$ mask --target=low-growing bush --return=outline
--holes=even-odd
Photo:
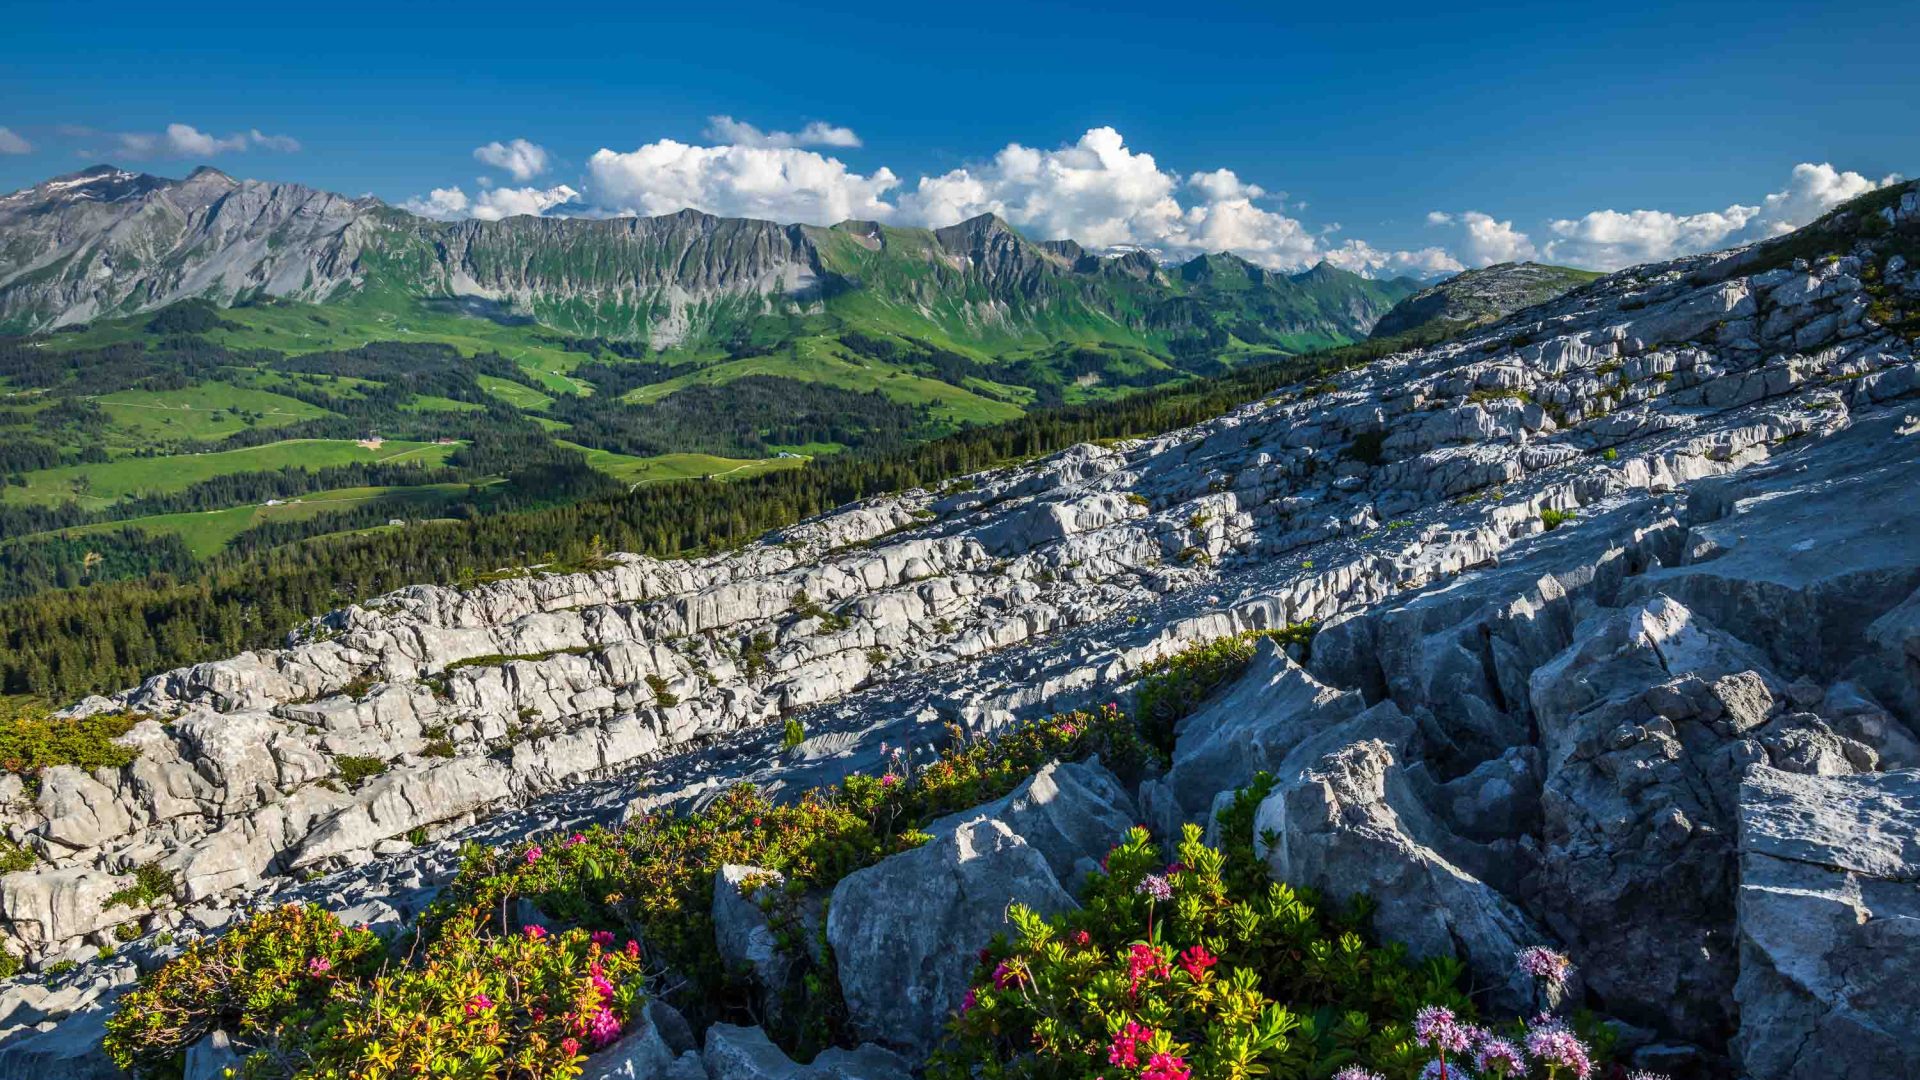
[[[173,873],[155,862],[149,862],[138,867],[135,871],[133,884],[113,892],[104,900],[104,908],[109,909],[121,906],[136,908],[152,906],[156,903],[173,897],[176,883]]]
[[[344,928],[334,916],[316,907],[289,906],[257,914],[213,941],[192,943],[182,955],[143,977],[138,988],[128,993],[107,1023],[106,1051],[120,1067],[144,1074],[170,1069],[179,1054],[212,1030],[221,1029],[250,1049],[278,1047],[316,1021],[337,979],[371,978],[388,957],[382,940],[368,931]]]
[[[0,836],[0,874],[9,873],[32,869],[38,864],[38,859],[34,852],[4,836]]]
[[[388,768],[388,763],[381,758],[372,756],[340,755],[333,758],[341,780],[351,786],[356,786],[363,781],[383,774]]]
[[[256,914],[211,943],[199,943],[143,979],[108,1021],[105,1048],[117,1064],[142,1076],[177,1075],[184,1050],[215,1028],[227,1031],[247,1060],[243,1075],[258,1078],[445,1076],[564,1080],[577,1075],[584,1054],[616,1041],[641,1001],[643,982],[638,943],[578,929],[556,934],[534,926],[512,935],[446,934],[407,956],[392,955],[380,937],[364,929],[349,929],[318,907],[288,907]]]
[[[512,933],[512,901],[524,899],[554,922],[634,936],[644,942],[648,964],[670,969],[687,983],[677,1002],[698,1020],[731,1019],[755,1022],[744,987],[725,970],[715,945],[711,917],[715,873],[726,864],[753,865],[782,875],[793,893],[828,890],[847,874],[925,841],[919,827],[935,818],[1004,795],[1047,761],[1080,759],[1096,753],[1123,775],[1140,775],[1151,756],[1125,715],[1112,705],[1100,710],[1069,713],[1011,729],[992,739],[955,740],[934,760],[907,771],[903,751],[888,755],[895,764],[879,776],[853,775],[836,787],[811,790],[796,800],[777,802],[751,785],[736,785],[698,813],[650,815],[618,830],[596,828],[563,838],[544,838],[506,849],[468,848],[461,871],[428,918],[428,933]],[[833,1033],[833,1017],[810,1032],[774,1031],[803,1051],[820,1047]],[[807,969],[810,958],[800,950],[801,978],[832,973]]]
[[[25,700],[0,697],[0,770],[21,776],[30,793],[37,792],[39,771],[55,765],[72,765],[89,772],[100,767],[117,768],[134,762],[138,751],[114,742],[144,717],[131,713],[103,713],[76,719],[55,718],[43,704]]]
[[[616,946],[612,935],[576,929],[557,934],[530,927],[515,936],[448,935],[427,948],[423,963],[398,967],[369,980],[336,981],[323,1017],[306,1039],[311,1062],[298,1075],[315,1077],[462,1076],[564,1080],[578,1075],[585,1054],[617,1041],[642,1000],[643,980],[637,943]]]
[[[1576,520],[1578,515],[1576,511],[1547,508],[1540,511],[1540,519],[1546,531],[1551,531]]]
[[[656,674],[645,675],[645,681],[654,696],[656,706],[663,708],[670,708],[676,706],[679,702],[678,696],[670,690],[668,680]]]
[[[1139,1076],[1142,1080],[1325,1077],[1344,1064],[1363,1062],[1411,1077],[1425,1058],[1407,1021],[1425,1003],[1466,1011],[1470,1005],[1459,983],[1464,966],[1450,959],[1411,963],[1400,946],[1374,946],[1365,937],[1366,909],[1331,910],[1310,893],[1265,881],[1263,873],[1230,873],[1227,854],[1202,844],[1198,826],[1188,825],[1173,863],[1167,862],[1139,827],[1107,856],[1106,872],[1089,881],[1082,908],[1049,920],[1017,905],[1009,915],[1015,930],[983,951],[973,986],[928,1074],[938,1080]]]
[[[789,718],[784,722],[781,743],[783,750],[792,750],[805,741],[807,737],[805,728],[802,722],[796,718]]]

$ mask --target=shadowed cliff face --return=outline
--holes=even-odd
[[[1087,253],[1071,241],[1033,242],[996,217],[983,216],[940,230],[902,229],[858,221],[827,228],[718,217],[690,210],[654,218],[582,219],[517,217],[499,221],[441,222],[293,184],[237,180],[209,168],[177,181],[100,166],[0,198],[0,331],[29,332],[140,312],[198,296],[226,305],[265,295],[321,303],[375,290],[422,298],[475,297],[495,302],[568,332],[645,342],[658,347],[714,339],[761,315],[806,316],[850,307],[845,321],[895,321],[962,340],[1113,338],[1156,347],[1182,335],[1231,334],[1246,342],[1287,335],[1342,341],[1363,337],[1381,313],[1413,289],[1410,282],[1375,282],[1325,267],[1301,275],[1267,274],[1231,256],[1211,256],[1168,275],[1140,252],[1109,258]],[[860,304],[835,305],[836,297],[858,297]]]

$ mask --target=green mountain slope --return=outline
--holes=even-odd
[[[1102,258],[1069,241],[1035,242],[990,215],[933,231],[850,221],[828,228],[716,217],[690,210],[660,217],[599,220],[536,218],[440,223],[367,199],[353,200],[293,184],[238,180],[205,168],[178,182],[101,166],[0,198],[0,333],[43,331],[202,297],[224,306],[271,298],[366,307],[408,315],[408,305],[456,301],[500,323],[531,321],[560,331],[665,350],[731,352],[847,329],[919,339],[981,357],[1046,342],[1097,342],[1144,348],[1166,358],[1243,346],[1286,352],[1362,338],[1389,306],[1416,289],[1410,281],[1374,282],[1324,265],[1299,275],[1272,274],[1231,256],[1208,256],[1165,270],[1142,252]]]

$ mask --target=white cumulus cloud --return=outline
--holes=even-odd
[[[467,216],[471,201],[458,186],[432,189],[427,196],[410,198],[401,204],[401,208],[415,214],[436,219],[445,220]]]
[[[727,115],[710,116],[704,136],[718,144],[767,148],[790,148],[810,146],[822,146],[840,148],[860,148],[863,144],[858,135],[849,128],[816,121],[808,123],[799,132],[767,131]]]
[[[488,221],[521,215],[540,216],[554,207],[575,202],[581,194],[573,188],[563,184],[544,189],[530,187],[517,188],[497,187],[481,192],[473,201],[471,212],[473,217]]]
[[[152,157],[207,158],[230,152],[244,151],[252,146],[283,152],[299,151],[301,144],[291,136],[267,134],[256,128],[222,137],[201,131],[190,124],[175,122],[167,125],[161,133],[123,132],[113,134],[114,152],[123,157],[138,159]],[[84,128],[70,128],[73,133],[85,135],[101,134]]]
[[[476,160],[507,172],[517,180],[523,183],[547,171],[549,164],[549,155],[545,148],[521,137],[505,143],[496,141],[474,149],[472,155]]]
[[[1259,204],[1286,199],[1286,193],[1268,190],[1224,168],[1178,175],[1162,168],[1150,154],[1130,149],[1114,127],[1087,130],[1074,144],[1048,151],[1011,143],[986,162],[927,177],[898,199],[903,220],[939,226],[991,211],[1032,235],[1043,238],[1072,238],[1091,248],[1144,247],[1175,260],[1209,252],[1230,251],[1270,269],[1296,270],[1325,259],[1352,271],[1372,274],[1435,273],[1458,267],[1444,251],[1384,252],[1356,240],[1330,249],[1323,240],[1328,230],[1314,230],[1279,209]]]
[[[1830,163],[1800,163],[1793,168],[1784,189],[1766,195],[1756,204],[1734,204],[1720,210],[1684,214],[1658,210],[1595,210],[1576,218],[1553,220],[1549,226],[1555,237],[1544,250],[1550,259],[1611,270],[1631,265],[1721,249],[1783,234],[1810,222],[1842,202],[1901,179],[1896,173],[1877,182],[1856,172],[1836,170]]]
[[[270,150],[281,152],[297,152],[302,148],[299,141],[291,136],[263,134],[258,128],[250,130],[249,135],[253,144]]]
[[[34,149],[32,144],[26,139],[4,126],[0,126],[0,154],[11,155],[22,155],[31,153]]]
[[[653,216],[693,208],[720,215],[828,225],[852,218],[889,219],[895,210],[883,197],[898,184],[897,176],[884,167],[864,176],[851,170],[840,160],[798,148],[733,145],[699,147],[664,138],[627,153],[601,148],[587,162],[593,201],[603,211]]]
[[[1340,246],[1326,252],[1325,259],[1337,267],[1366,276],[1384,278],[1407,276],[1426,278],[1458,272],[1467,268],[1446,248],[1435,246],[1409,251],[1381,251],[1362,240],[1349,239]]]

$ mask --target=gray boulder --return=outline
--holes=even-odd
[[[0,878],[0,919],[13,937],[29,947],[44,948],[128,921],[145,910],[122,906],[108,909],[105,902],[112,893],[131,884],[131,880],[82,866],[16,872]]]
[[[102,1048],[108,1009],[97,1008],[81,1011],[44,1030],[10,1038],[0,1048],[0,1080],[126,1080],[126,1074],[115,1065]]]
[[[187,1049],[182,1080],[227,1080],[231,1069],[231,1076],[238,1077],[243,1059],[233,1046],[229,1035],[223,1030],[215,1030]]]
[[[938,1038],[949,1012],[957,1008],[966,990],[976,951],[1006,926],[1006,910],[1017,902],[1048,916],[1076,906],[1048,867],[1047,859],[1003,822],[983,817],[960,826],[917,849],[891,857],[843,878],[832,894],[827,929],[851,1023],[858,1035],[918,1056],[929,1050]]]
[[[1217,793],[1246,785],[1258,771],[1276,769],[1292,749],[1308,736],[1353,717],[1366,707],[1359,693],[1324,686],[1286,656],[1272,640],[1262,640],[1246,673],[1179,724],[1172,766],[1164,780],[1188,820],[1196,819],[1212,805]]]
[[[794,1080],[802,1069],[773,1043],[760,1027],[742,1027],[717,1022],[708,1028],[703,1056],[708,1080]]]
[[[1739,1029],[1732,1046],[1745,1075],[1755,1080],[1813,1080],[1817,1078],[1884,1078],[1920,1075],[1920,998],[1914,992],[1914,957],[1920,954],[1920,772],[1834,778],[1792,774],[1762,766],[1752,770],[1739,790],[1739,977],[1734,993],[1739,1005]]]
[[[68,848],[81,849],[95,847],[126,834],[132,827],[131,817],[115,799],[113,791],[73,765],[58,765],[43,770],[37,808],[46,819],[42,834],[50,841]]]
[[[923,830],[936,837],[951,832],[965,822],[987,816],[1004,823],[1028,845],[1041,854],[1057,881],[1076,894],[1087,873],[1100,869],[1100,859],[1139,820],[1133,801],[1116,777],[1096,757],[1078,763],[1049,762],[1004,798],[933,822]]]
[[[1743,771],[1758,760],[1810,774],[1855,772],[1843,741],[1811,714],[1779,714],[1779,681],[1750,648],[1664,595],[1638,605],[1597,615],[1582,624],[1567,651],[1533,673],[1530,690],[1547,755],[1541,858],[1530,903],[1583,967],[1589,984],[1621,1018],[1694,1042],[1717,1043],[1734,1021],[1733,985],[1738,966],[1733,936],[1736,874],[1732,810]]]
[[[1459,851],[1469,846],[1449,834],[1420,802],[1392,741],[1362,734],[1377,721],[1356,722],[1351,740],[1337,732],[1302,748],[1279,774],[1279,784],[1255,813],[1255,836],[1274,880],[1311,887],[1336,900],[1365,892],[1378,904],[1374,924],[1384,938],[1405,943],[1413,957],[1461,956],[1501,1009],[1527,1010],[1532,1004],[1532,985],[1514,971],[1513,956],[1518,950],[1546,939],[1521,910],[1440,848]],[[1258,839],[1270,833],[1277,839],[1270,848]]]
[[[716,1024],[708,1029],[704,1059],[708,1080],[911,1080],[913,1073],[906,1060],[891,1051],[868,1042],[851,1050],[833,1046],[819,1053],[811,1063],[803,1066],[794,1062],[769,1039],[761,1028]]]

